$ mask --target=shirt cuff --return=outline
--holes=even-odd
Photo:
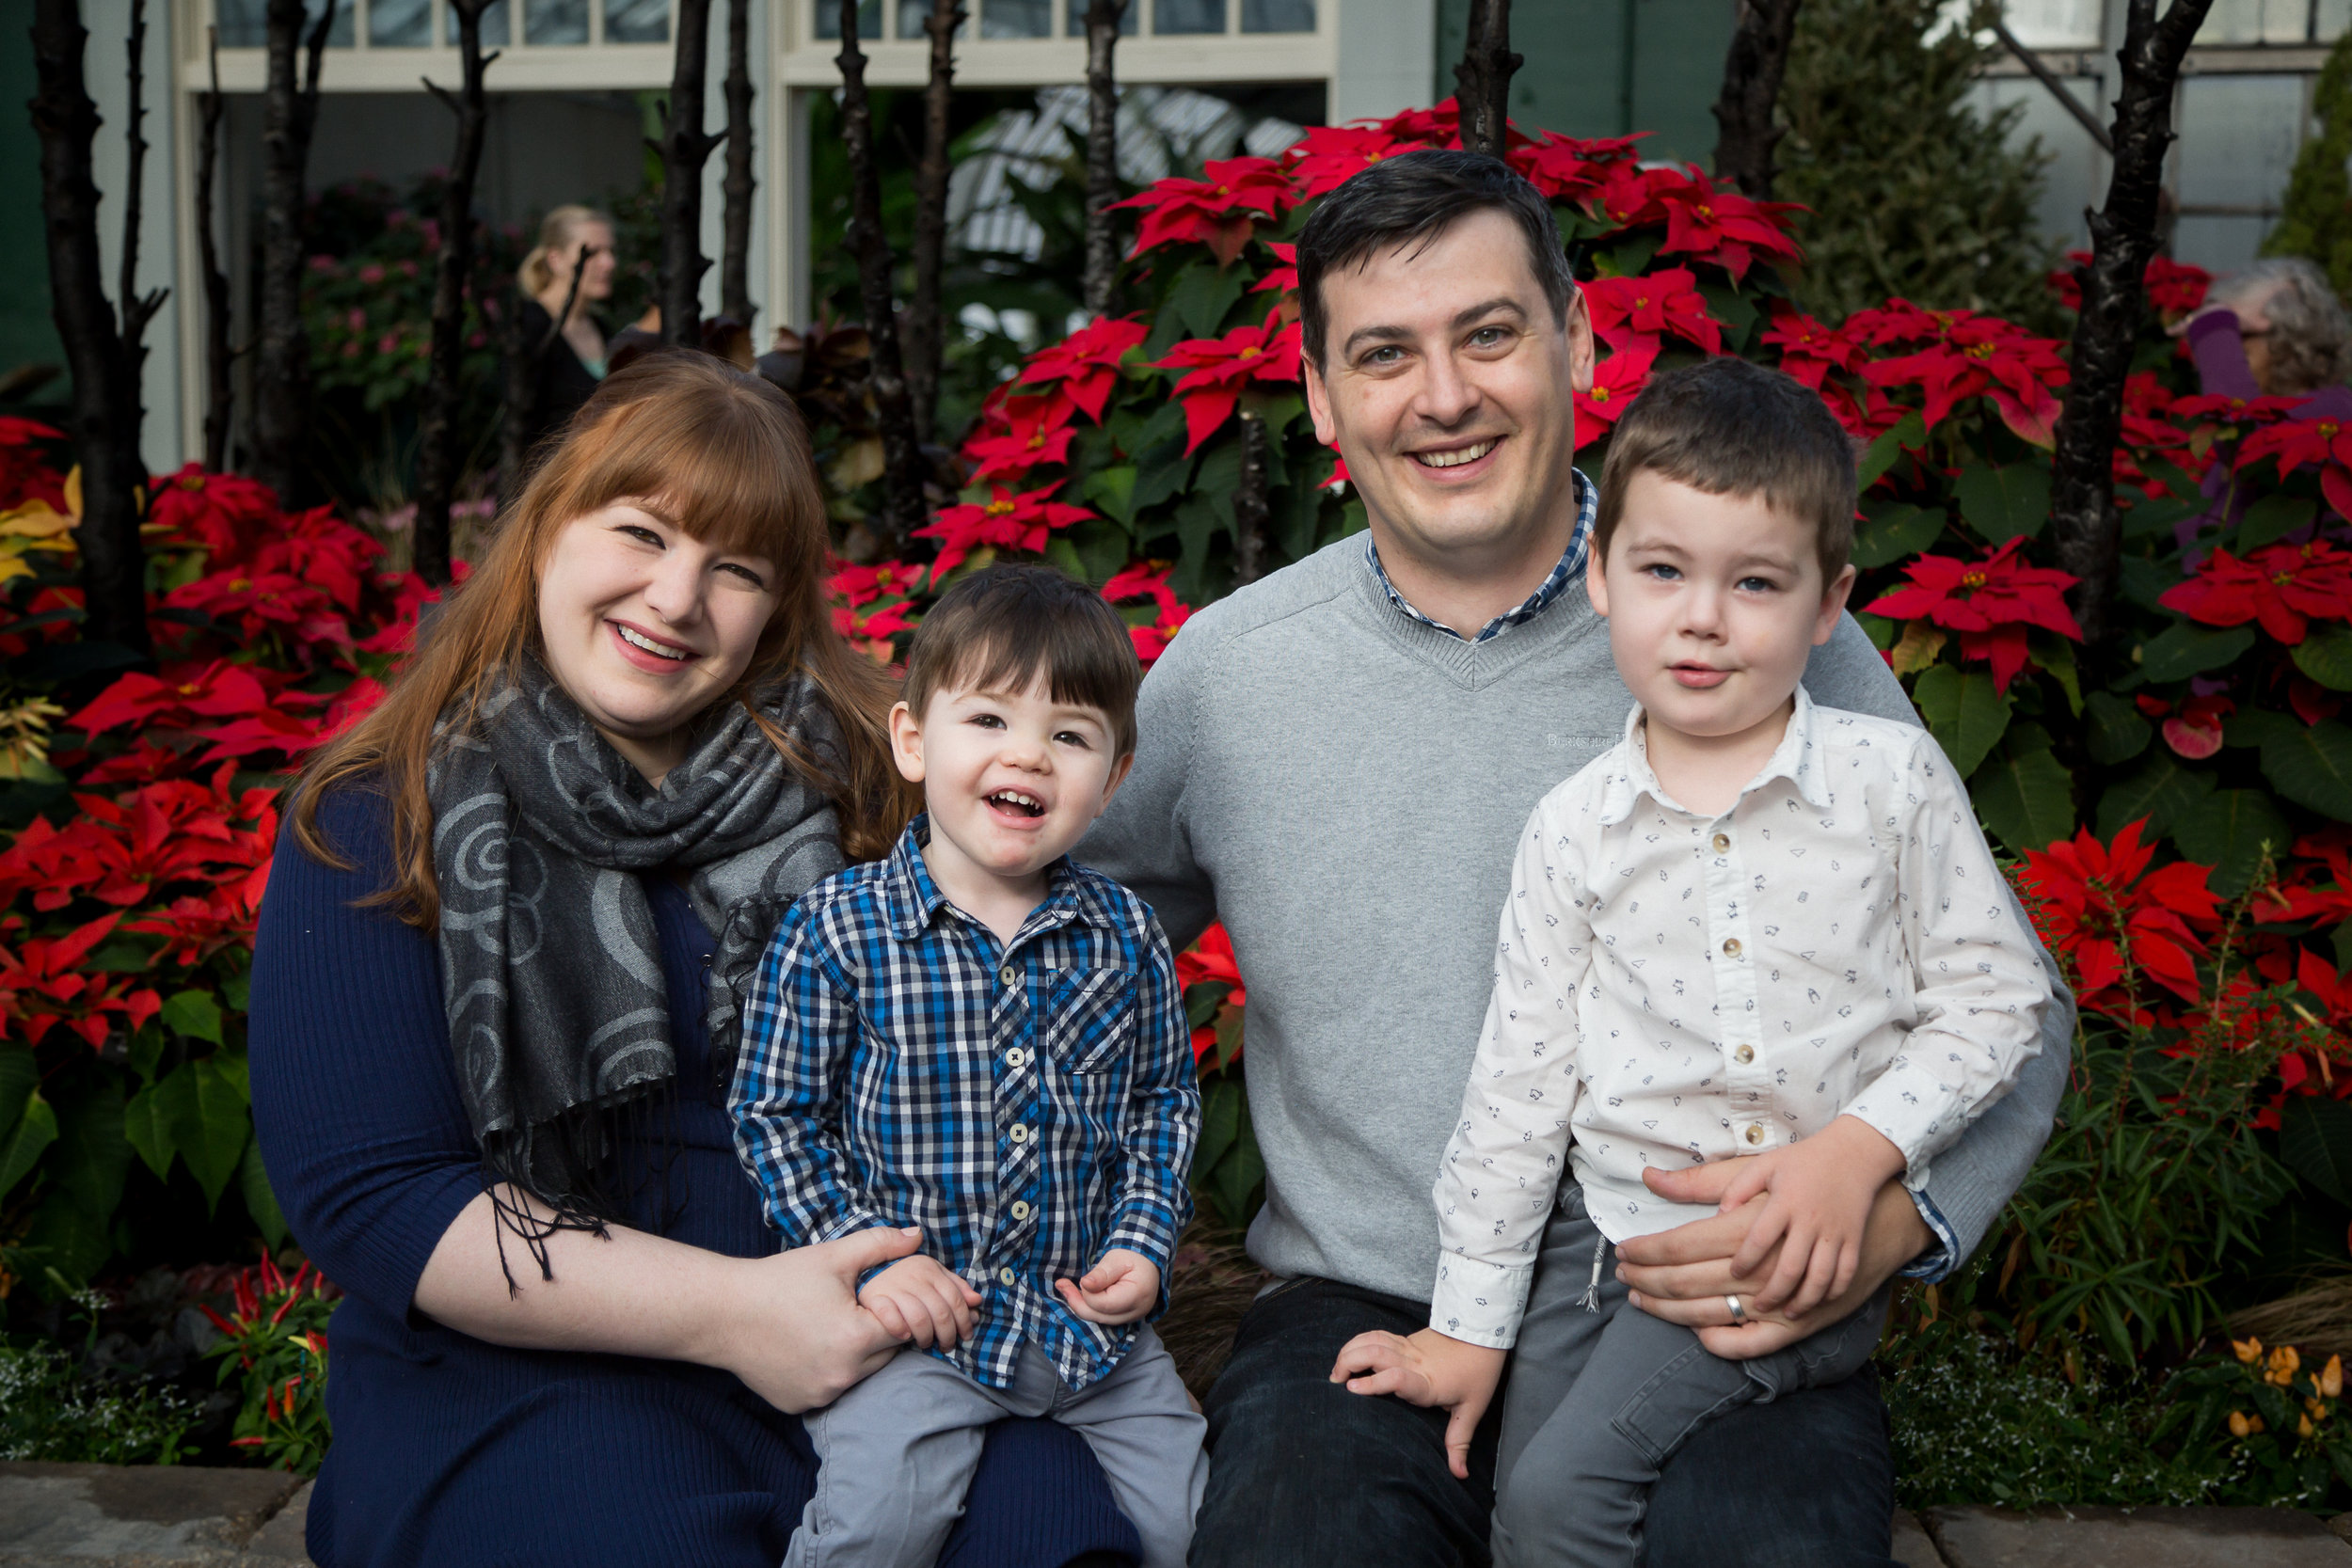
[[[1430,1326],[1447,1337],[1487,1348],[1509,1349],[1515,1344],[1532,1283],[1534,1264],[1498,1265],[1452,1252],[1441,1254],[1432,1300]]]
[[[1961,1261],[1959,1242],[1953,1227],[1922,1186],[1913,1186],[1908,1189],[1921,1218],[1936,1239],[1936,1244],[1917,1257],[1898,1272],[1899,1276],[1932,1284],[1948,1277]]]

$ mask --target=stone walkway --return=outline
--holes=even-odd
[[[303,1539],[309,1487],[281,1473],[240,1469],[0,1463],[0,1568],[306,1568]],[[2084,1509],[2023,1513],[1964,1507],[1896,1515],[1894,1556],[1911,1568],[2352,1568],[2352,1513],[2323,1523],[2310,1515],[2278,1509]]]

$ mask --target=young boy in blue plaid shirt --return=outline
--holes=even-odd
[[[879,1225],[920,1227],[922,1250],[867,1276],[858,1300],[910,1347],[806,1423],[821,1473],[786,1557],[787,1568],[929,1568],[961,1506],[987,1425],[1008,1415],[1053,1417],[1085,1436],[1142,1542],[1146,1568],[1182,1565],[1204,1484],[1203,1425],[1147,1318],[1162,1307],[1168,1259],[1191,1209],[1186,1180],[1200,1113],[1188,1034],[1169,946],[1148,908],[1120,885],[1066,859],[1132,765],[1138,669],[1125,626],[1097,594],[1044,567],[1002,567],[970,577],[943,595],[915,634],[891,734],[901,772],[923,786],[927,804],[884,861],[850,867],[800,898],[772,940],[746,1010],[744,1050],[732,1090],[739,1152],[762,1188],[767,1216],[792,1246],[828,1241]]]

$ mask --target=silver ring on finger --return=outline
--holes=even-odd
[[[1731,1316],[1731,1326],[1742,1326],[1747,1320],[1747,1315],[1738,1294],[1727,1294],[1724,1298],[1725,1305]]]

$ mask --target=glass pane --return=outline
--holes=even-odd
[[[2317,0],[2314,15],[2314,42],[2332,43],[2352,24],[2352,0]]]
[[[431,0],[369,0],[368,34],[372,47],[425,47],[430,41]]]
[[[2271,43],[2289,44],[2305,42],[2311,20],[2311,0],[2215,0],[2195,41],[2202,45]]]
[[[815,36],[819,39],[838,39],[840,12],[839,0],[813,0],[815,7]],[[858,11],[858,35],[861,40],[881,38],[882,23],[882,0],[861,0]]]
[[[1089,0],[1069,0],[1066,25],[1068,37],[1082,39],[1086,36],[1086,14],[1089,8]],[[1136,37],[1139,30],[1139,17],[1147,0],[1128,0],[1121,20],[1120,32],[1122,37]]]
[[[1316,26],[1315,0],[1242,0],[1241,29],[1244,33],[1312,33]]]
[[[1153,0],[1152,32],[1156,35],[1222,34],[1225,30],[1226,0]]]
[[[327,39],[329,47],[354,47],[356,40],[356,20],[355,0],[334,0],[334,19],[330,24]],[[326,0],[307,0],[305,8],[306,28],[324,13]]]
[[[223,48],[264,47],[266,43],[266,0],[216,0],[215,15],[218,43]]]
[[[2261,243],[2271,220],[2250,217],[2214,217],[2185,214],[2177,220],[2171,251],[2175,259],[2222,276],[2243,270],[2258,259]]]
[[[525,0],[525,40],[527,43],[544,45],[585,44],[588,40],[589,16],[586,0]]]
[[[980,36],[984,39],[1032,39],[1052,37],[1052,0],[980,0]],[[905,11],[924,11],[918,0],[905,0],[901,23],[902,36],[905,30]]]
[[[510,42],[510,0],[494,0],[483,14],[480,32],[480,42],[485,49],[505,46]],[[445,42],[453,47],[459,42],[459,27],[454,8],[445,5],[443,8]]]
[[[2101,45],[2102,0],[2008,0],[2003,8],[2005,22],[2020,41],[2035,49],[2069,49],[2096,48]]]
[[[2175,194],[2183,209],[2225,208],[2244,215],[2277,208],[2301,139],[2303,79],[2291,75],[2215,75],[2185,77],[2179,86],[2180,130]]]
[[[666,43],[670,36],[669,0],[605,0],[604,22],[604,40],[610,43]]]

